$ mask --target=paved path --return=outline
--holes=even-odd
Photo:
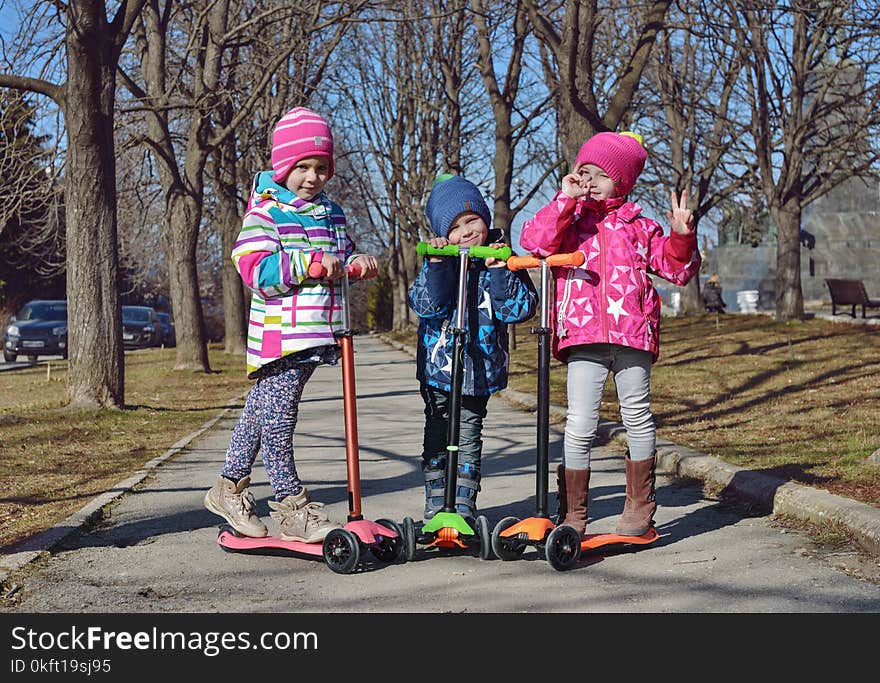
[[[120,497],[97,529],[69,537],[44,563],[28,568],[17,594],[18,602],[0,607],[1,612],[310,612],[700,612],[880,612],[880,588],[812,556],[808,537],[705,497],[699,484],[660,476],[657,485],[659,542],[642,551],[589,556],[570,572],[556,572],[530,548],[521,560],[505,562],[464,555],[441,556],[419,545],[414,562],[389,564],[373,562],[354,575],[333,574],[320,560],[224,553],[216,544],[217,518],[202,507],[202,496],[217,478],[237,411],[233,411],[177,455],[161,464],[139,489]],[[363,506],[366,518],[419,519],[423,498],[419,461],[423,409],[410,356],[368,335],[355,339]],[[483,489],[478,503],[492,525],[505,516],[530,517],[534,508],[534,415],[493,397],[485,432]],[[299,470],[317,500],[326,501],[330,513],[340,519],[347,513],[340,369],[321,367],[306,388],[295,442]],[[593,530],[610,530],[622,509],[624,484],[621,446],[614,443],[595,449],[590,510]],[[252,487],[264,517],[271,491],[259,460]],[[561,433],[551,432],[553,468],[561,456]]]

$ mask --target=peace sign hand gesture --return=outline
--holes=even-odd
[[[671,191],[671,198],[672,210],[667,212],[667,218],[673,231],[680,234],[686,235],[693,231],[693,217],[692,212],[687,207],[687,190],[683,190],[681,194],[681,200],[679,204],[675,191]]]

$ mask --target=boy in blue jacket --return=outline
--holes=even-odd
[[[537,293],[526,271],[510,272],[502,259],[469,259],[466,325],[468,331],[464,353],[456,502],[456,511],[472,524],[476,517],[476,501],[480,478],[483,423],[490,395],[507,387],[509,359],[507,324],[526,321],[535,314]],[[456,258],[427,256],[409,294],[410,306],[420,319],[418,332],[417,377],[425,407],[422,465],[425,481],[425,520],[430,519],[443,508],[453,340],[451,329],[455,326],[459,262]],[[429,243],[438,249],[447,245],[502,247],[500,230],[490,231],[491,214],[477,187],[465,178],[440,176],[435,182],[426,206],[426,214],[435,236]]]

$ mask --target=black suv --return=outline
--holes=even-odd
[[[8,362],[15,362],[19,355],[27,355],[31,362],[36,362],[39,355],[60,355],[66,359],[68,354],[67,337],[67,302],[63,300],[32,300],[24,305],[12,318],[4,333],[3,346],[3,357]]]
[[[170,313],[161,311],[157,311],[157,316],[159,317],[162,327],[162,344],[167,347],[176,347],[176,335],[174,323]]]
[[[143,348],[160,346],[162,342],[162,329],[161,322],[155,310],[148,306],[123,305],[121,310],[123,331],[123,342],[124,348]]]

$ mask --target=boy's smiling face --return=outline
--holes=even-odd
[[[488,235],[488,228],[483,218],[476,213],[472,212],[466,212],[459,215],[451,224],[447,238],[449,243],[464,247],[479,246],[484,245]]]

